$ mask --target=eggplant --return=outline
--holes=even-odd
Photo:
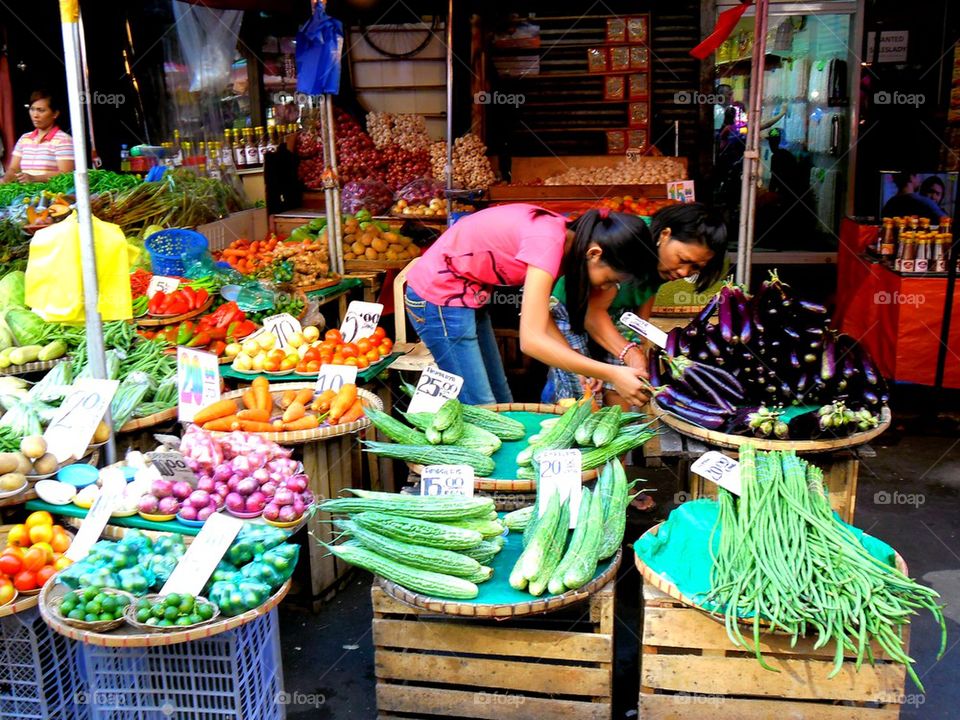
[[[691,346],[688,338],[685,333],[679,333],[678,338],[677,346],[680,355],[686,356],[690,354]]]
[[[720,290],[719,309],[719,327],[722,338],[728,344],[733,343],[736,332],[734,325],[734,302],[732,290],[729,286],[725,286]]]
[[[669,397],[662,400],[658,399],[658,403],[662,407],[683,419],[709,429],[716,429],[722,426],[726,421],[725,416],[700,412],[684,406]]]
[[[695,355],[696,359],[700,361],[705,361],[710,358],[710,354],[705,350],[699,350]]]
[[[719,346],[712,339],[708,337],[705,342],[706,347],[709,352],[713,357],[717,358],[721,355],[721,351]]]
[[[648,358],[649,383],[655,388],[660,386],[663,382],[661,378],[660,365],[660,358],[661,352],[659,348],[652,348]]]
[[[751,340],[753,336],[752,319],[752,314],[749,300],[740,292],[737,302],[737,310],[739,329],[739,339],[741,343],[748,344]]]
[[[852,352],[843,358],[843,366],[842,373],[845,379],[850,379],[859,372],[857,367]]]
[[[706,325],[709,320],[717,309],[719,300],[719,293],[713,296],[699,313],[695,319],[695,323],[698,325]]]
[[[836,373],[836,348],[834,339],[830,337],[824,338],[824,347],[821,359],[821,365],[820,376],[823,381],[827,381],[833,378]]]
[[[800,300],[799,305],[802,309],[808,312],[819,315],[826,315],[827,311],[826,307],[820,304],[802,300]]]
[[[673,386],[668,386],[656,395],[658,402],[665,396],[678,403],[685,406],[690,409],[709,414],[720,415],[731,412],[731,410],[714,403],[704,401],[690,395],[684,393]]]
[[[861,349],[861,367],[865,381],[871,385],[878,385],[878,375],[874,364],[872,358],[870,358],[866,351]]]
[[[788,327],[783,328],[784,333],[795,340],[799,340],[801,336],[797,331],[792,328]]]
[[[728,401],[709,384],[702,379],[696,372],[688,368],[684,373],[684,378],[690,386],[696,390],[696,394],[708,399],[713,403],[721,407],[725,412],[733,412],[734,406]]]
[[[789,357],[791,367],[798,369],[801,367],[801,362],[798,356],[796,351],[792,350]]]
[[[697,338],[700,333],[700,329],[698,325],[694,323],[690,323],[683,330],[683,334],[689,339]]]
[[[668,332],[664,350],[667,356],[672,357],[677,356],[678,345],[681,329],[677,327],[672,329]]]

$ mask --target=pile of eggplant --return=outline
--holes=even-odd
[[[762,437],[805,439],[823,436],[840,437],[878,426],[883,405],[888,401],[888,389],[867,352],[851,337],[830,329],[828,312],[824,306],[794,298],[774,270],[753,297],[729,282],[689,325],[670,331],[664,350],[653,349],[650,356],[650,379],[659,407],[703,427],[736,434],[752,434]]]

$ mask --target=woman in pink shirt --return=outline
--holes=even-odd
[[[11,155],[12,159],[0,182],[43,182],[61,173],[73,171],[75,167],[72,138],[55,124],[61,112],[54,98],[49,92],[38,90],[31,94],[29,112],[35,130],[22,136],[15,145]]]
[[[657,248],[645,223],[637,216],[592,210],[569,224],[564,217],[532,205],[514,204],[486,209],[462,219],[440,237],[408,274],[405,302],[408,316],[440,368],[465,378],[459,398],[470,405],[512,401],[486,305],[495,286],[522,287],[520,345],[523,352],[550,366],[609,383],[624,397],[640,405],[644,397],[641,370],[596,361],[572,349],[550,316],[550,293],[558,276],[566,277],[568,311],[573,322],[582,327],[590,292],[607,290],[631,278],[644,279],[657,273]]]

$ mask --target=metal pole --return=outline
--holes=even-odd
[[[79,12],[77,0],[61,0],[60,5],[68,95],[75,163],[75,184],[85,311],[85,324],[89,365],[94,378],[107,379],[102,323],[98,308],[99,293],[88,177],[87,152],[84,128],[84,118],[80,95],[79,38],[78,18]],[[107,462],[112,464],[116,459],[116,450],[109,408],[104,419],[112,431],[105,447]]]
[[[451,227],[453,220],[453,200],[451,195],[453,187],[453,106],[454,102],[453,93],[453,69],[454,65],[453,44],[453,32],[454,0],[449,0],[446,24],[446,123],[447,158],[445,170],[447,194],[446,202],[447,216],[447,226]]]
[[[319,114],[322,143],[322,153],[324,169],[323,185],[325,200],[326,229],[330,267],[332,272],[338,273],[336,261],[337,256],[335,243],[336,229],[334,225],[334,205],[332,183],[327,175],[330,165],[330,144],[327,123],[326,110],[322,96],[320,100]],[[311,99],[311,107],[313,106]]]
[[[331,262],[335,264],[336,272],[342,275],[344,271],[342,241],[342,209],[335,140],[336,140],[336,129],[333,110],[332,96],[326,94],[323,98],[324,102],[323,112],[326,112],[330,152],[329,157],[333,183],[332,188],[333,205],[334,253],[331,258]],[[330,221],[328,213],[328,226]]]
[[[752,249],[756,195],[757,170],[759,166],[759,147],[766,45],[766,29],[769,0],[758,0],[756,8],[749,102],[747,139],[743,162],[737,258],[736,280],[740,285],[749,286],[751,273]]]
[[[82,88],[86,101],[86,117],[88,125],[87,128],[90,140],[90,150],[92,163],[95,168],[100,168],[102,165],[102,160],[99,156],[96,149],[93,120],[91,95],[89,77],[89,67],[86,54],[84,29],[82,17],[78,17],[79,44],[79,49],[83,83]]]
[[[675,120],[674,122],[675,142],[675,157],[679,157],[679,121]]]

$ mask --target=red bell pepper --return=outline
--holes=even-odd
[[[169,302],[166,306],[164,313],[174,315],[181,315],[188,312],[192,309],[187,298],[182,294],[176,294],[170,297]]]
[[[257,328],[256,324],[249,320],[244,319],[244,320],[234,323],[232,334],[228,332],[228,336],[232,336],[234,338],[239,339],[247,336],[254,332]]]
[[[180,292],[185,299],[188,305],[188,311],[196,309],[198,306],[196,300],[196,294],[194,290],[187,285],[183,285],[180,289]]]
[[[224,352],[226,347],[226,343],[220,340],[214,340],[207,349],[218,357],[222,356]]]
[[[162,291],[157,291],[148,303],[148,311],[152,314],[160,314],[161,310],[160,309],[166,299],[166,294]]]
[[[209,297],[209,293],[203,288],[194,291],[195,297],[195,308],[199,308],[204,306]]]
[[[200,328],[198,325],[198,330],[201,330],[209,334],[211,340],[217,340],[221,341],[226,339],[227,335],[227,330],[224,328],[205,328],[207,327]]]

